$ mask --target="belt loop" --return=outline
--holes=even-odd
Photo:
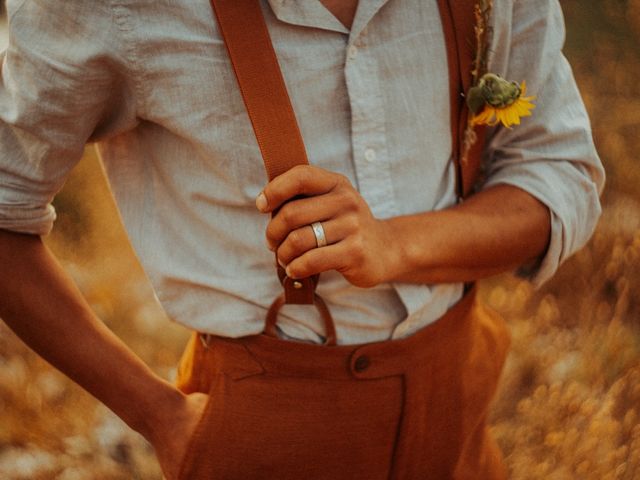
[[[208,350],[210,345],[211,338],[210,334],[203,333],[199,333],[199,338],[201,343],[204,348]]]

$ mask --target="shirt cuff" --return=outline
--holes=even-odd
[[[551,231],[549,244],[546,252],[539,262],[520,268],[517,273],[531,281],[535,287],[539,287],[554,275],[560,265],[571,255],[587,242],[594,230],[601,212],[598,189],[588,173],[566,161],[552,161],[548,162],[534,162],[510,163],[494,171],[488,178],[483,188],[501,184],[508,184],[519,188],[530,194],[548,207],[551,215]]]
[[[21,233],[37,235],[46,235],[51,232],[56,216],[54,207],[50,204],[44,207],[12,206],[0,205],[0,229]]]
[[[536,289],[539,287],[553,276],[557,270],[560,264],[563,244],[562,237],[562,225],[560,220],[554,212],[550,209],[551,223],[551,230],[549,243],[545,254],[537,261],[528,265],[525,265],[516,270],[515,274],[530,281]]]

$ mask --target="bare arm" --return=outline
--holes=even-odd
[[[551,220],[548,208],[526,192],[516,187],[505,185],[499,185],[478,193],[456,207],[441,211],[395,218],[388,221],[400,255],[399,268],[393,272],[394,279],[407,282],[438,283],[470,281],[514,269],[537,259],[545,252],[549,241]]]
[[[93,313],[75,285],[42,242],[40,237],[13,233],[0,230],[0,316],[23,341],[44,358],[104,403],[134,429],[153,443],[163,465],[163,456],[170,456],[174,464],[186,439],[180,439],[180,433],[193,428],[200,405],[192,405],[185,396],[167,382],[157,376],[114,335]],[[173,478],[173,472],[166,470],[168,478]],[[189,413],[195,406],[195,416]]]

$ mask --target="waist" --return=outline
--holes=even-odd
[[[351,379],[354,375],[366,378],[400,374],[410,365],[424,365],[430,362],[429,355],[446,347],[447,342],[465,337],[460,332],[468,331],[475,300],[475,290],[470,290],[464,298],[437,320],[411,335],[401,339],[329,347],[305,342],[292,341],[260,334],[237,338],[230,338],[199,332],[196,349],[201,351],[200,361],[204,363],[203,367],[213,373],[224,373],[235,379],[266,372],[281,375],[333,379]]]

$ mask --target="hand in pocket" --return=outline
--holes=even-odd
[[[185,396],[180,408],[166,415],[164,421],[158,424],[153,434],[152,444],[166,480],[177,480],[182,460],[186,455],[192,438],[205,410],[209,396],[202,393],[194,393]]]

